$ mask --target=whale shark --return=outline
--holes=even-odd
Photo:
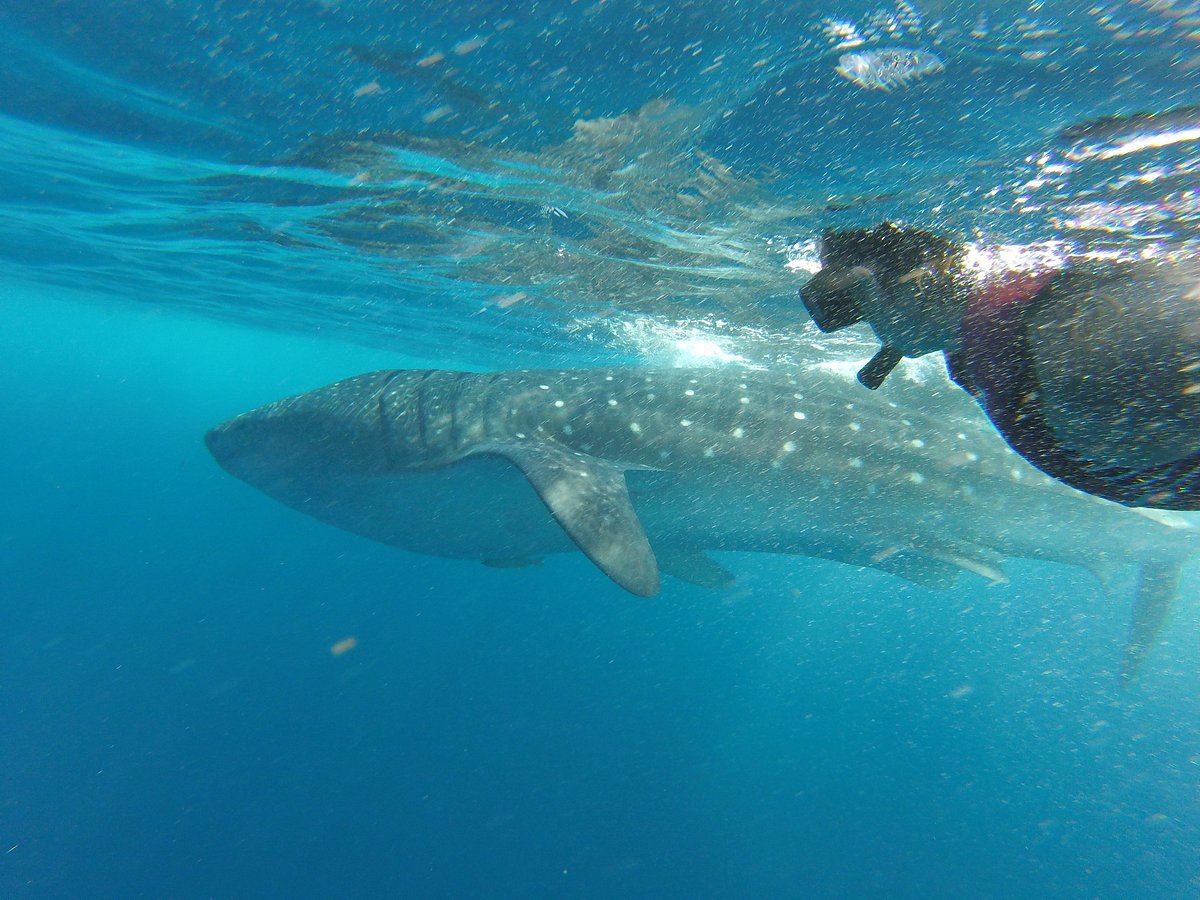
[[[481,373],[441,370],[388,370],[363,374],[246,412],[210,430],[205,443],[227,472],[290,507],[342,529],[417,553],[481,561],[493,567],[521,567],[549,554],[581,551],[616,584],[638,596],[657,594],[661,573],[715,589],[735,580],[709,551],[737,551],[800,555],[876,569],[924,586],[950,588],[964,571],[997,582],[1006,580],[1003,564],[1009,558],[1044,560],[1088,569],[1106,584],[1121,567],[1137,566],[1139,580],[1124,669],[1130,675],[1155,641],[1177,590],[1182,565],[1200,550],[1200,531],[1080,493],[1042,475],[1022,460],[978,417],[929,413],[893,392],[863,392],[852,380],[816,366],[781,373],[744,369],[550,369]]]

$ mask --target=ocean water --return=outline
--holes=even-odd
[[[652,600],[624,594],[578,554],[511,571],[406,553],[343,533],[276,504],[220,471],[202,444],[207,428],[251,407],[377,367],[479,368],[614,364],[779,366],[860,361],[873,351],[864,334],[818,337],[795,302],[822,230],[895,218],[985,241],[1049,240],[1114,254],[1193,253],[1199,210],[1195,138],[1125,153],[1083,152],[1068,129],[1109,116],[1186,111],[1199,100],[1197,11],[1188,2],[899,3],[415,3],[338,0],[168,3],[0,0],[0,896],[48,898],[359,897],[1193,897],[1200,893],[1200,568],[1186,568],[1174,614],[1135,683],[1117,682],[1135,576],[1120,572],[1108,590],[1074,567],[1010,560],[1006,585],[965,574],[952,591],[926,590],[881,573],[815,559],[722,554],[738,584],[719,593],[668,580]],[[840,55],[894,46],[936,55],[943,67],[874,91],[836,73]],[[940,405],[936,366],[911,367]]]

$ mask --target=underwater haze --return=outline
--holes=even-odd
[[[865,331],[819,336],[796,300],[826,229],[901,220],[974,240],[1044,243],[1118,257],[1194,254],[1200,221],[1200,11],[1191,0],[647,3],[200,0],[183,3],[0,0],[0,898],[539,897],[1022,897],[1179,898],[1200,896],[1200,565],[1185,567],[1171,616],[1131,683],[1119,678],[1139,574],[1125,566],[1104,583],[1081,567],[1022,559],[963,573],[951,590],[922,587],[877,569],[794,555],[717,553],[736,583],[717,591],[666,578],[658,597],[628,595],[577,552],[508,568],[414,554],[357,537],[279,504],[220,470],[203,443],[208,429],[249,409],[373,369],[706,366],[852,371],[876,349]],[[938,363],[905,363],[900,398],[958,428],[965,408]],[[1052,536],[1059,546],[1090,523],[1081,515]]]

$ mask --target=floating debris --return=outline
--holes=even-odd
[[[517,292],[505,295],[497,296],[490,299],[487,305],[503,310],[529,299],[529,295],[521,290]]]
[[[470,39],[462,41],[454,46],[453,51],[456,55],[462,56],[473,52],[486,44],[488,38],[476,36]]]
[[[940,58],[930,51],[899,48],[889,48],[858,51],[844,54],[838,60],[837,73],[865,89],[889,91],[906,86],[926,76],[942,72],[945,66]]]
[[[1066,128],[1059,136],[1060,141],[1068,145],[1065,155],[1074,162],[1092,159],[1106,160],[1146,150],[1157,149],[1200,139],[1200,106],[1192,105],[1161,112],[1111,116]]]
[[[330,653],[336,657],[343,655],[356,647],[358,642],[357,638],[353,636],[349,636],[333,644],[330,648]]]

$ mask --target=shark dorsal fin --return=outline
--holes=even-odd
[[[607,575],[622,588],[641,596],[651,596],[659,591],[659,576],[656,560],[628,494],[622,468],[600,459],[573,451],[551,440],[491,442],[474,448],[469,455],[486,454],[500,455],[514,463],[523,473],[557,521],[580,549]]]

